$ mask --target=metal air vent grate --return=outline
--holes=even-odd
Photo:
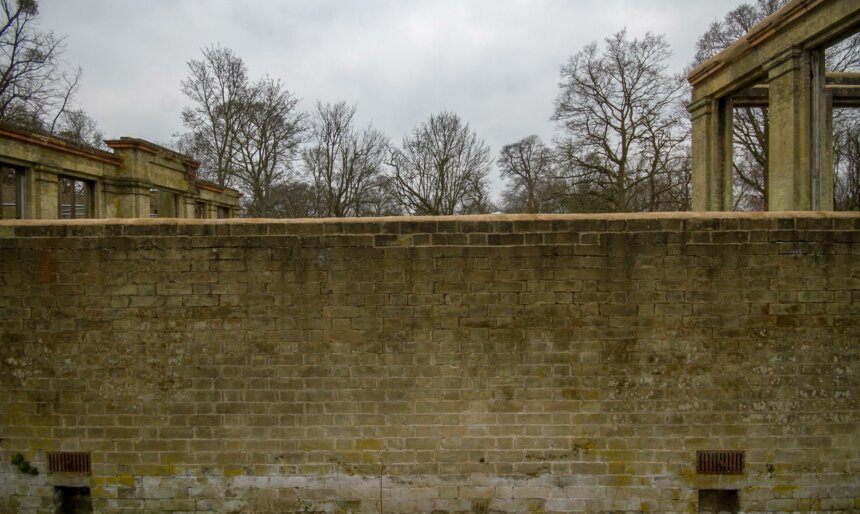
[[[743,474],[744,470],[744,451],[698,451],[696,457],[696,471],[700,474],[721,474],[726,475],[739,474]]]
[[[50,473],[55,474],[91,474],[91,459],[89,453],[77,452],[59,452],[53,453],[49,452],[47,455],[48,459],[48,468]]]

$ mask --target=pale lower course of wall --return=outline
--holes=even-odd
[[[0,512],[53,512],[54,485],[88,484],[96,512],[696,512],[699,489],[735,489],[743,511],[860,511],[860,214],[772,213],[764,214],[601,216],[508,216],[300,221],[234,220],[208,223],[192,221],[1,222],[0,238]],[[695,473],[696,450],[744,450],[745,473],[728,477]],[[90,451],[93,475],[84,478],[46,474],[46,451]],[[26,476],[9,463],[13,454],[22,453],[42,473]]]

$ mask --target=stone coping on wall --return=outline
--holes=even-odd
[[[747,213],[731,212],[608,213],[604,214],[503,214],[448,216],[402,216],[367,218],[310,218],[288,219],[246,218],[218,219],[178,219],[157,218],[61,220],[0,220],[0,237],[64,237],[171,236],[352,235],[381,235],[455,233],[496,233],[501,234],[566,231],[613,232],[635,231],[732,230],[755,227],[774,229],[803,229],[808,219],[815,229],[839,229],[854,230],[860,228],[860,211],[785,211]]]

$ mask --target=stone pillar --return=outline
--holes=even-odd
[[[101,186],[102,191],[103,205],[101,215],[106,218],[121,218],[121,197],[115,185],[105,181]]]
[[[689,109],[692,115],[692,149],[693,211],[732,211],[732,180],[733,176],[732,163],[732,107],[730,99],[718,99],[704,98],[690,105]]]
[[[151,196],[148,185],[137,183],[123,183],[121,184],[113,184],[110,188],[106,188],[107,194],[105,195],[110,206],[109,212],[111,217],[126,218],[136,218],[149,217]]]
[[[27,180],[25,191],[26,198],[25,205],[27,212],[26,217],[36,219],[55,219],[59,218],[58,209],[59,200],[58,193],[58,174],[60,170],[56,168],[37,164],[31,170],[31,178]]]
[[[178,217],[189,218],[196,218],[196,201],[194,197],[190,195],[186,194],[182,196],[181,204],[182,202],[182,210],[181,215],[178,215]]]
[[[769,95],[769,158],[768,181],[768,210],[774,211],[795,210],[832,210],[832,166],[828,169],[826,98],[824,90],[824,63],[820,51],[805,51],[792,47],[768,65]]]

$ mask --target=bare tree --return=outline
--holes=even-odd
[[[853,119],[849,119],[844,122],[843,130],[834,135],[834,165],[835,169],[834,192],[834,209],[839,210],[847,210],[860,211],[860,121],[856,115]]]
[[[80,68],[69,74],[64,70],[61,56],[64,49],[63,38],[51,32],[39,32],[34,25],[38,15],[38,4],[36,0],[0,0],[0,80],[0,120],[33,129],[53,133],[58,121],[67,108],[77,89],[80,76]]]
[[[734,206],[735,210],[767,210],[768,128],[768,108],[743,106],[734,110],[733,136]],[[690,67],[695,66],[716,55],[743,36],[759,22],[785,5],[789,0],[758,0],[753,4],[745,3],[726,14],[723,20],[712,23],[709,29],[697,41],[697,52]],[[828,71],[844,71],[857,68],[860,63],[860,34],[855,33],[827,49],[825,53],[825,66]],[[834,142],[838,144],[849,140],[839,135],[847,130],[847,117],[837,114],[834,118]]]
[[[464,199],[462,207],[458,212],[465,215],[489,214],[499,210],[497,206],[493,201],[491,197],[487,182],[486,174],[483,175],[474,173],[468,175],[469,186]]]
[[[497,161],[501,177],[508,181],[508,185],[503,195],[508,211],[533,213],[546,212],[553,212],[551,199],[546,194],[552,190],[545,186],[554,179],[554,171],[552,150],[545,145],[537,135],[531,135],[511,144],[503,146]]]
[[[234,174],[241,187],[250,193],[247,209],[248,214],[254,217],[273,216],[271,192],[277,183],[288,178],[305,130],[304,124],[305,116],[296,109],[298,100],[287,91],[279,81],[268,78],[264,78],[250,88],[245,105],[242,110],[245,114],[237,129],[233,165]]]
[[[560,94],[556,100],[553,119],[561,123],[564,134],[558,142],[563,173],[578,191],[587,192],[603,210],[622,212],[654,208],[659,190],[655,185],[666,181],[666,176],[676,171],[672,165],[686,135],[683,118],[678,108],[683,89],[681,79],[666,74],[666,62],[670,55],[669,47],[662,36],[647,34],[641,39],[628,39],[624,30],[606,40],[603,51],[593,42],[571,58],[561,71]],[[655,186],[649,191],[650,197],[643,198],[641,193],[649,184]]]
[[[403,215],[405,212],[401,204],[397,201],[397,197],[394,191],[395,187],[393,181],[389,175],[383,175],[379,187],[373,190],[364,205],[364,215],[369,216],[392,216]]]
[[[312,184],[294,178],[290,178],[273,185],[269,192],[269,216],[280,218],[311,218],[318,217],[316,195]]]
[[[206,178],[222,186],[230,185],[235,171],[231,167],[236,158],[238,133],[247,121],[250,90],[245,63],[232,50],[220,47],[207,47],[202,50],[202,59],[188,61],[189,76],[181,82],[181,90],[194,104],[182,110],[182,119],[189,132],[184,138],[183,147],[196,150],[195,154],[202,162],[200,173]]]
[[[388,147],[388,140],[382,133],[370,127],[357,131],[353,125],[356,108],[343,102],[333,104],[318,104],[312,123],[311,145],[303,154],[306,169],[312,181],[319,198],[319,215],[329,217],[361,216],[373,213],[383,181],[382,167]]]
[[[82,145],[90,146],[95,148],[106,149],[104,142],[104,136],[94,120],[82,109],[77,109],[73,110],[67,110],[63,113],[55,130],[55,134],[69,141]]]
[[[637,191],[639,210],[653,211],[682,211],[691,209],[692,157],[690,143],[690,127],[689,118],[683,98],[688,97],[686,91],[667,107],[662,116],[645,117],[644,122],[644,140],[647,142],[642,151],[643,167],[647,167],[646,180],[640,184]],[[674,80],[683,81],[682,77],[675,77]]]
[[[190,131],[179,138],[177,147],[201,161],[202,178],[227,186],[235,185],[247,193],[246,212],[252,216],[269,216],[277,214],[275,195],[279,183],[289,180],[305,129],[305,116],[296,109],[298,101],[279,81],[266,77],[253,84],[249,82],[244,62],[230,48],[210,47],[202,50],[203,59],[188,61],[189,75],[181,84],[182,91],[194,104],[182,111],[183,122]]]
[[[597,201],[593,191],[589,191],[587,183],[576,185],[557,172],[559,160],[554,149],[546,146],[539,137],[533,135],[503,147],[497,161],[502,177],[507,179],[507,186],[502,195],[504,210],[511,213],[550,213],[595,212],[605,210],[605,204]]]
[[[388,163],[391,167],[392,191],[398,203],[409,213],[423,215],[444,215],[457,214],[486,207],[482,202],[488,196],[486,180],[491,162],[489,148],[456,114],[443,112],[432,116],[414,129],[411,135],[404,138],[401,148],[391,151]]]

